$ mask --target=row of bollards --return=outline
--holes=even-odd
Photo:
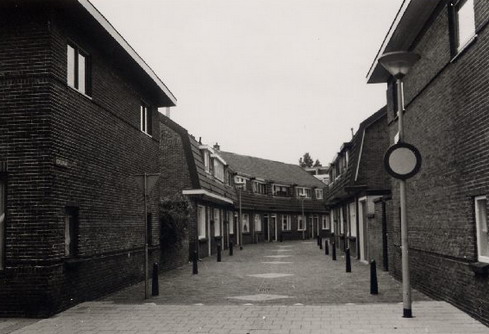
[[[376,261],[372,260],[370,263],[370,292],[373,296],[378,294],[378,284],[376,266]],[[351,261],[351,257],[350,248],[346,248],[345,253],[345,267],[347,273],[352,273]],[[332,255],[332,260],[335,261],[337,260],[336,253],[336,245],[335,241],[331,241]],[[325,238],[324,245],[325,255],[329,255],[329,240]],[[321,236],[317,236],[317,243],[320,249],[322,250],[323,241]]]

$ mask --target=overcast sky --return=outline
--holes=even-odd
[[[385,104],[385,85],[366,85],[366,74],[403,0],[90,0],[158,75],[178,99],[177,107],[172,108],[171,117],[195,136],[211,146],[217,141],[223,150],[296,164],[305,151],[325,165],[331,162],[342,143],[351,139],[351,127],[356,131],[360,122]]]

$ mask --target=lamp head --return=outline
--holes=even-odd
[[[382,55],[378,60],[378,61],[394,78],[399,79],[405,76],[416,62],[420,59],[419,55],[411,52],[401,51],[395,52],[389,52]]]

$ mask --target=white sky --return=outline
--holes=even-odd
[[[296,164],[305,151],[326,166],[331,161],[343,142],[351,140],[351,127],[356,131],[360,122],[385,104],[385,85],[366,85],[366,74],[403,0],[91,0],[165,83],[178,99],[177,107],[172,108],[171,118],[209,146],[218,141],[222,150]]]

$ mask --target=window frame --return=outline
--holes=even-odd
[[[262,219],[260,214],[255,214],[254,217],[254,228],[255,232],[262,232]]]
[[[475,218],[476,236],[477,254],[477,258],[479,262],[489,263],[489,241],[487,241],[488,237],[485,237],[486,243],[486,247],[488,254],[486,255],[481,255],[481,248],[483,238],[482,235],[484,233],[489,234],[488,227],[488,213],[487,209],[488,201],[487,196],[483,195],[484,196],[478,196],[474,198],[474,210]],[[480,217],[480,208],[484,208],[485,218],[484,216],[485,222],[485,227],[486,231],[483,231],[481,224]],[[484,202],[485,204],[484,206],[480,206],[479,202]]]
[[[141,103],[140,108],[140,128],[141,132],[142,132],[151,137],[152,137],[152,109],[145,103]]]
[[[281,223],[282,231],[290,231],[292,230],[291,221],[291,216],[289,215],[283,214],[281,218],[282,218]],[[286,227],[284,230],[284,222]]]
[[[64,254],[65,258],[74,258],[78,256],[78,237],[79,231],[78,212],[78,208],[74,207],[66,207],[65,212],[63,217],[64,229]]]
[[[241,218],[242,222],[241,227],[242,233],[250,233],[250,227],[249,214],[247,213],[242,213]],[[245,226],[247,226],[247,231],[244,230]]]
[[[316,190],[315,188],[315,193],[316,199],[321,200],[324,198],[323,193],[323,189],[319,188],[317,188]],[[320,194],[319,196],[317,195]]]
[[[206,219],[206,207],[198,204],[197,209],[197,226],[198,232],[197,230],[199,240],[205,239],[207,238]],[[202,217],[203,215],[203,219],[202,221]]]
[[[321,226],[322,230],[329,230],[331,229],[331,225],[330,216],[328,215],[322,215],[322,224]]]
[[[306,229],[306,225],[302,218],[306,218],[304,219],[307,220],[307,217],[301,215],[297,215],[297,230],[300,231],[305,231]]]
[[[68,86],[73,89],[84,95],[84,96],[91,97],[92,93],[92,88],[91,81],[92,83],[91,66],[91,59],[90,54],[71,41],[68,40],[66,50],[66,81]],[[80,56],[85,59],[84,66],[84,72],[83,89],[81,89],[80,84],[81,80],[80,75],[80,64],[79,60]],[[69,53],[70,47],[73,51],[73,63],[71,64],[69,58]],[[71,82],[70,77],[71,70],[73,73],[73,82]],[[72,65],[73,66],[72,70],[69,66]]]
[[[475,39],[477,37],[475,21],[475,6],[473,0],[455,0],[451,2],[449,7],[450,9],[450,37],[452,57],[456,58],[459,54],[463,52]],[[465,36],[460,36],[461,30],[460,19],[461,17],[460,12],[462,8],[470,8],[471,16],[470,22],[467,22],[467,24],[473,24],[473,27],[471,27],[471,31]],[[464,6],[468,5],[468,7]]]

